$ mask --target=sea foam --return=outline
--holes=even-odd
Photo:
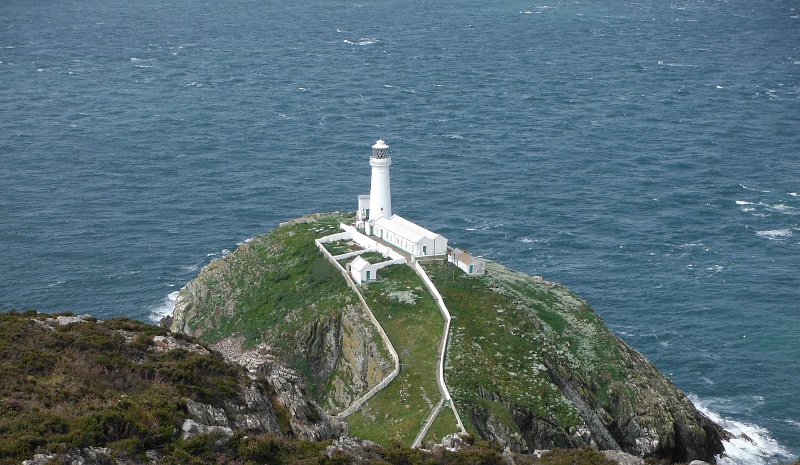
[[[792,236],[792,231],[786,227],[785,229],[763,230],[756,231],[756,235],[760,237],[765,238],[771,240],[779,240],[787,238]]]
[[[151,321],[156,322],[160,322],[161,319],[172,314],[174,310],[175,304],[179,291],[173,291],[164,298],[161,303],[152,309],[149,317]]]
[[[729,440],[723,441],[725,451],[717,460],[718,465],[768,465],[785,462],[793,459],[789,451],[778,443],[765,428],[729,419],[710,409],[707,402],[701,400],[695,396],[689,395],[690,399],[699,410],[713,421],[734,436]]]

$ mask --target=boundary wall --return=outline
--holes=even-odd
[[[344,418],[350,415],[356,411],[368,400],[394,380],[400,371],[400,364],[398,355],[390,341],[384,330],[372,313],[363,296],[358,288],[342,265],[332,256],[324,246],[323,243],[351,237],[344,237],[323,241],[325,239],[347,233],[340,233],[332,236],[328,236],[324,238],[315,240],[317,247],[323,254],[340,272],[346,281],[349,287],[355,292],[359,299],[364,310],[372,323],[376,328],[381,336],[384,343],[389,351],[395,366],[394,370],[364,395],[336,416]]]
[[[324,243],[333,242],[339,240],[352,240],[365,250],[347,253],[338,256],[353,254],[358,254],[370,251],[377,252],[394,260],[398,260],[402,259],[407,261],[407,257],[388,246],[380,243],[359,231],[353,226],[341,223],[340,228],[344,231],[315,240],[320,243]]]
[[[453,402],[448,389],[444,381],[444,363],[449,336],[451,317],[449,312],[445,305],[441,295],[423,268],[417,261],[412,264],[409,264],[423,281],[430,292],[433,296],[445,321],[445,325],[442,338],[437,353],[437,382],[443,400],[449,403],[454,413],[459,429],[462,434],[467,434],[459,414]],[[414,448],[419,447],[427,431],[441,408],[437,407],[434,412],[428,420],[412,446]]]

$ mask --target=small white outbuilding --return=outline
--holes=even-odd
[[[377,280],[377,274],[378,266],[369,262],[360,256],[358,256],[350,263],[350,274],[353,280],[359,285],[361,285],[366,282]]]
[[[485,263],[484,261],[473,256],[463,250],[455,248],[448,255],[448,261],[456,266],[466,273],[472,275],[481,275],[485,273]]]

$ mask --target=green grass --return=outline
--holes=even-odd
[[[337,241],[329,242],[322,244],[331,254],[331,255],[335,256],[355,251],[360,250],[359,246],[350,240],[339,240]]]
[[[389,260],[381,254],[376,252],[367,252],[360,255],[363,259],[372,264],[377,264]]]
[[[284,337],[286,333],[293,334],[310,321],[321,316],[336,314],[346,303],[354,301],[355,297],[335,267],[329,263],[316,247],[314,240],[339,231],[339,223],[348,219],[344,214],[319,215],[314,221],[290,223],[254,239],[223,259],[211,265],[216,271],[209,277],[203,276],[203,283],[208,290],[199,304],[200,308],[188,325],[192,328],[204,328],[200,338],[205,342],[212,343],[228,337],[243,337],[245,347],[252,347],[263,341],[271,341],[287,351],[292,349],[291,338]]]
[[[365,299],[395,347],[402,364],[402,371],[393,382],[364,405],[360,411],[347,418],[352,434],[384,445],[397,441],[405,445],[410,445],[433,408],[441,397],[436,382],[436,353],[443,330],[443,319],[434,301],[419,278],[409,266],[395,265],[382,270],[380,281],[370,284],[362,289]]]
[[[452,317],[450,342],[446,368],[446,380],[467,429],[472,434],[477,433],[469,420],[469,412],[479,410],[492,413],[513,430],[517,428],[510,416],[494,409],[498,406],[488,404],[479,393],[481,389],[498,395],[509,402],[529,409],[537,415],[566,427],[578,424],[578,415],[571,403],[563,395],[559,388],[552,383],[545,367],[546,359],[529,335],[542,333],[534,319],[513,300],[492,288],[489,278],[469,277],[455,267],[432,263],[426,269],[443,297]]]
[[[610,406],[609,389],[613,385],[616,396],[625,395],[626,368],[620,350],[619,340],[609,332],[601,320],[582,299],[561,286],[539,281],[496,264],[488,262],[486,276],[470,277],[454,267],[437,264],[428,265],[426,269],[442,295],[453,319],[451,323],[452,334],[446,362],[446,381],[468,431],[474,435],[475,431],[470,418],[472,413],[490,414],[513,430],[517,428],[507,406],[520,407],[566,431],[580,423],[579,415],[573,404],[566,398],[551,376],[557,369],[559,376],[576,380],[592,380],[589,386],[602,406]],[[502,404],[488,400],[480,392],[492,392],[503,400]]]
[[[445,436],[460,432],[457,424],[455,416],[451,407],[447,406],[442,409],[434,421],[426,436],[423,440],[423,445],[428,444],[434,444],[441,443],[441,441]]]
[[[319,347],[308,347],[309,333],[323,321],[326,330],[332,330],[346,306],[360,307],[356,294],[348,287],[340,272],[316,247],[315,239],[340,231],[338,224],[352,220],[349,216],[340,214],[322,214],[288,223],[247,243],[228,256],[211,264],[194,282],[207,292],[193,294],[193,305],[187,325],[203,342],[212,343],[225,339],[238,339],[246,350],[263,342],[269,344],[271,353],[308,380],[308,388],[315,400],[333,412],[342,408],[331,396],[333,379],[349,379],[348,365],[339,364],[323,372],[318,369],[326,355]],[[377,347],[384,360],[391,359],[381,340]],[[372,325],[365,319],[361,324],[371,332]]]

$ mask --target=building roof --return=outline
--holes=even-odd
[[[380,217],[375,220],[374,224],[386,230],[391,231],[408,240],[413,242],[417,242],[423,238],[427,238],[432,240],[442,236],[432,232],[405,219],[394,213],[390,218]]]
[[[473,263],[477,261],[477,259],[467,252],[463,250],[457,248],[452,251],[452,255],[460,262],[468,265]]]
[[[367,261],[359,255],[352,261],[350,267],[358,272],[361,272],[365,267],[365,266],[369,265],[369,262]]]

